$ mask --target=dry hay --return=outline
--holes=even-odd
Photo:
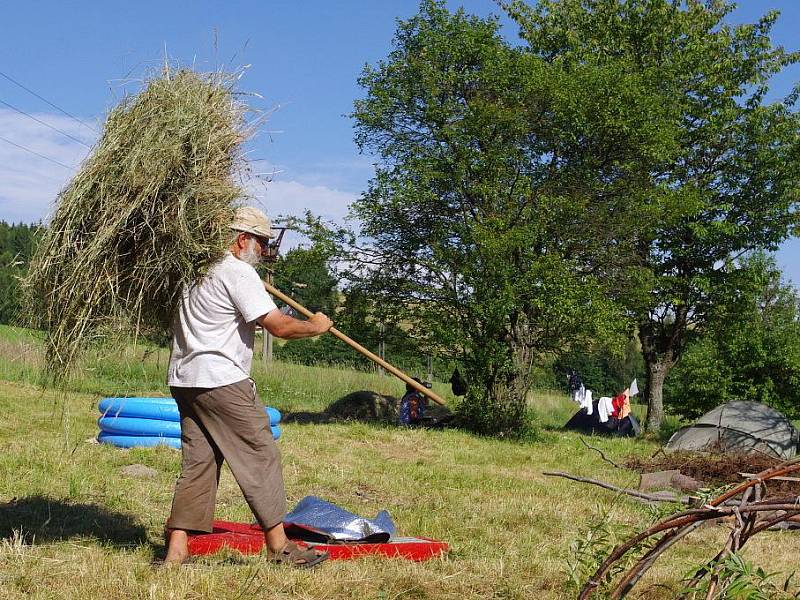
[[[399,400],[392,396],[385,396],[369,390],[360,390],[347,395],[334,402],[326,408],[325,413],[329,420],[356,421],[391,424],[398,421]]]
[[[236,76],[222,73],[198,74],[188,70],[166,71],[149,81],[141,93],[124,100],[109,114],[101,138],[76,175],[58,197],[57,207],[32,262],[24,285],[32,325],[47,330],[47,364],[52,376],[64,377],[80,352],[96,339],[119,329],[147,334],[166,334],[181,288],[200,278],[222,255],[229,242],[229,229],[237,201],[244,195],[236,179],[244,165],[241,146],[249,132],[244,119],[246,108],[232,91]]]

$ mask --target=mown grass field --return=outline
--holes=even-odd
[[[153,570],[151,560],[163,550],[162,532],[179,466],[179,452],[164,448],[125,450],[94,444],[98,399],[110,395],[167,394],[162,382],[167,352],[137,350],[96,352],[64,391],[44,390],[36,384],[39,361],[36,338],[23,331],[0,327],[0,598],[75,598],[97,600],[112,598],[366,598],[570,598],[578,594],[570,575],[576,541],[586,541],[590,526],[606,515],[605,538],[595,540],[598,548],[653,522],[652,509],[608,491],[541,475],[543,470],[562,470],[623,485],[636,485],[636,473],[611,467],[583,445],[577,435],[557,430],[574,408],[559,394],[539,392],[532,398],[544,430],[539,442],[525,444],[481,438],[459,431],[404,430],[361,424],[285,424],[281,446],[289,505],[312,493],[368,517],[388,508],[402,535],[422,535],[449,541],[453,550],[444,558],[422,563],[380,559],[330,562],[309,573],[273,566],[257,556],[218,555],[181,569]],[[258,365],[254,374],[264,401],[285,411],[318,411],[350,391],[367,389],[399,395],[404,387],[394,380],[364,373],[275,363],[266,369]],[[632,597],[672,598],[680,587],[679,578],[716,552],[728,533],[724,525],[703,528],[669,553],[635,589]],[[743,555],[770,572],[788,574],[799,565],[800,534],[767,533],[755,537]],[[218,495],[217,518],[250,521],[252,517],[231,475],[225,471]],[[591,443],[619,462],[631,454],[650,455],[658,449],[657,442],[593,438]],[[126,477],[120,471],[130,464],[144,464],[158,473],[152,478]]]

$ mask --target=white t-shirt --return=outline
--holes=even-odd
[[[276,306],[253,267],[228,252],[222,260],[212,267],[200,283],[185,290],[180,300],[178,313],[173,323],[173,341],[166,383],[170,386],[212,388],[227,385],[250,377],[255,333],[256,319],[274,310]]]

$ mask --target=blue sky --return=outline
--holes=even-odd
[[[0,19],[0,71],[87,124],[78,123],[0,75],[0,149],[0,220],[32,222],[45,219],[60,188],[67,182],[88,150],[72,137],[91,145],[105,114],[125,93],[135,92],[143,77],[162,63],[165,51],[172,61],[206,71],[224,65],[249,66],[239,89],[260,94],[264,99],[253,98],[253,104],[264,111],[276,108],[259,136],[249,144],[256,172],[274,173],[271,184],[252,188],[270,214],[298,214],[307,208],[329,218],[342,219],[348,204],[364,189],[372,171],[371,158],[358,155],[348,114],[361,91],[355,82],[364,64],[387,56],[398,18],[407,18],[418,10],[417,0],[341,0],[337,2],[314,0],[140,1],[44,1],[4,2]],[[774,32],[775,42],[793,50],[799,47],[791,27],[800,20],[800,3],[793,0],[745,0],[731,17],[732,22],[749,22],[773,7],[783,12]],[[787,242],[778,257],[790,279],[800,283],[800,241]],[[448,1],[450,8],[462,6],[470,13],[482,15],[498,12],[492,0]],[[800,68],[795,66],[773,80],[773,95],[781,96],[800,80]],[[60,133],[14,111],[9,104],[56,128]]]

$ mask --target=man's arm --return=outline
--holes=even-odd
[[[260,317],[256,320],[264,329],[274,336],[285,339],[296,339],[316,336],[326,332],[332,327],[333,323],[324,313],[318,312],[307,320],[299,320],[284,314],[277,310],[273,310],[268,313]]]

